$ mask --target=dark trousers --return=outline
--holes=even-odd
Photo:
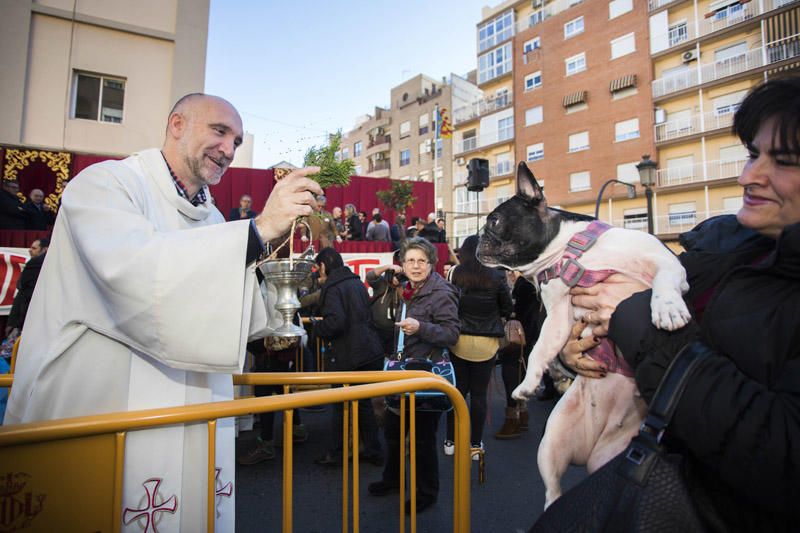
[[[293,371],[291,367],[293,360],[289,360],[275,356],[270,356],[260,353],[257,357],[257,363],[252,370],[254,372],[288,372]],[[274,429],[275,411],[270,412],[263,412],[259,414],[260,430],[260,437],[262,441],[269,441],[273,439],[274,435]],[[269,396],[273,394],[283,394],[283,386],[277,385],[263,385],[254,387],[254,395],[257,397]],[[295,410],[293,418],[293,425],[298,425],[301,423],[299,411]]]
[[[364,444],[364,456],[371,457],[383,456],[379,436],[379,429],[372,405],[371,399],[358,401],[359,434]],[[341,453],[343,446],[343,403],[333,404],[331,423],[331,453]],[[362,371],[381,370],[383,366],[383,360],[379,359],[356,369]]]
[[[436,443],[436,433],[441,413],[435,412],[416,412],[416,462],[417,498],[435,501],[438,495],[439,485],[438,458]],[[384,421],[384,432],[387,445],[387,457],[383,474],[383,482],[399,486],[400,446],[405,444],[405,438],[400,436],[400,416],[387,409]],[[408,432],[408,414],[405,431]]]
[[[463,359],[451,352],[451,360],[453,364],[456,378],[456,387],[465,399],[469,394],[469,405],[471,429],[471,444],[478,446],[481,442],[487,411],[487,393],[489,384],[495,365],[495,356],[486,361],[476,362]],[[452,441],[454,437],[454,414],[452,410],[447,413],[447,439]]]
[[[501,371],[502,378],[505,390],[506,402],[506,407],[517,407],[517,401],[513,399],[511,395],[514,390],[521,382],[521,376],[524,375],[524,370],[521,365],[520,360],[520,351],[519,347],[509,346],[499,352],[499,359],[502,366]],[[529,353],[528,346],[524,347],[523,358]]]

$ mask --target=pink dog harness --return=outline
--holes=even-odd
[[[537,274],[537,281],[541,284],[545,284],[551,280],[559,278],[570,288],[577,286],[584,287],[593,286],[603,281],[616,271],[607,269],[599,270],[587,270],[578,260],[587,250],[593,246],[601,235],[612,227],[602,221],[592,221],[586,229],[572,236],[560,261],[556,264]],[[600,344],[586,353],[595,360],[605,365],[609,372],[614,372],[633,378],[633,372],[625,360],[616,356],[614,343],[604,337]]]

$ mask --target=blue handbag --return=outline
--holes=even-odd
[[[403,358],[404,338],[405,334],[401,329],[398,335],[397,350],[393,357],[385,362],[384,371],[423,370],[443,377],[455,387],[456,382],[454,368],[449,358],[449,353],[447,349],[435,349],[427,358]],[[452,405],[446,394],[436,390],[424,390],[415,393],[416,410],[423,412],[445,412],[452,409]],[[391,395],[386,397],[387,407],[394,409],[400,409],[400,395]],[[400,320],[406,319],[406,307],[403,303]]]

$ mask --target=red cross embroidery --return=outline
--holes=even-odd
[[[232,482],[229,482],[224,485],[222,484],[223,482],[219,479],[223,468],[217,467],[215,469],[215,483],[216,511],[216,515],[218,519],[221,515],[218,508],[221,502],[221,497],[224,496],[229,498],[232,496],[233,492]]]
[[[123,519],[125,526],[142,518],[145,518],[144,533],[158,533],[156,526],[156,513],[168,512],[174,514],[178,507],[177,497],[173,494],[168,500],[163,500],[158,504],[155,503],[155,497],[160,494],[158,490],[162,480],[159,478],[151,478],[142,483],[146,492],[144,507],[139,509],[124,508]]]

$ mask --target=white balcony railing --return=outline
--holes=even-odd
[[[674,2],[676,2],[679,0],[648,0],[648,10],[653,11],[659,8]]]
[[[718,160],[706,161],[678,167],[657,169],[657,181],[658,187],[668,187],[715,180],[738,177],[742,172],[747,159],[741,159],[737,160]]]
[[[764,47],[754,49],[732,57],[708,63],[698,63],[697,67],[680,73],[654,80],[652,86],[653,97],[656,98],[692,87],[707,82],[713,81],[775,63],[800,56],[800,33],[768,44]]]
[[[655,216],[653,220],[654,224],[654,231],[656,235],[665,234],[682,233],[690,230],[696,225],[703,221],[718,215],[729,214],[735,214],[739,209],[726,210],[692,211]],[[646,216],[626,219],[616,219],[611,222],[614,226],[644,231],[647,231],[647,221]]]
[[[460,107],[453,112],[453,120],[455,125],[474,119],[511,106],[513,102],[513,96],[511,91],[503,94],[480,100],[468,105]]]
[[[476,137],[471,137],[460,141],[456,143],[455,152],[457,154],[470,151],[508,140],[514,139],[514,131],[513,126],[508,126],[492,132],[483,133]]]
[[[730,112],[722,113],[715,111],[707,112],[702,115],[698,114],[689,117],[678,119],[655,125],[655,142],[662,142],[681,138],[700,133],[712,131],[732,127],[733,119],[735,109],[731,108]]]

